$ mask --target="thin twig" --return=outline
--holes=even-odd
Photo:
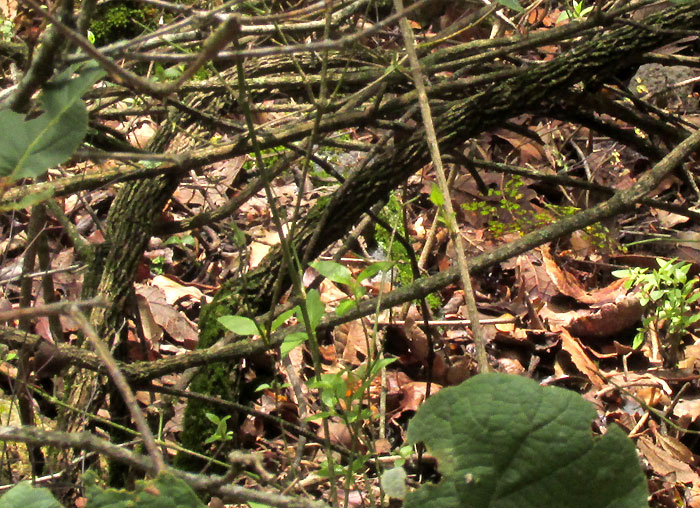
[[[418,95],[422,118],[432,161],[437,174],[438,182],[443,198],[443,205],[448,226],[457,256],[457,262],[464,291],[465,302],[471,322],[471,328],[476,349],[476,359],[480,373],[490,371],[486,349],[486,340],[481,327],[464,248],[451,201],[448,183],[443,166],[438,142],[425,86],[424,78],[416,52],[413,32],[407,20],[404,16],[400,21],[400,28],[411,67],[412,76]],[[403,10],[403,0],[394,0],[395,9],[400,12]]]
[[[114,358],[108,348],[97,335],[96,331],[85,316],[76,305],[70,309],[70,316],[76,321],[104,364],[111,378],[120,392],[143,439],[147,451],[152,460],[152,466],[151,471],[156,475],[165,470],[165,465],[162,454],[146,421],[143,413],[138,406],[138,402],[126,379],[118,367]]]
[[[53,316],[63,314],[69,314],[73,307],[81,308],[106,307],[110,304],[101,296],[83,301],[62,301],[44,305],[39,305],[32,307],[14,309],[0,312],[0,322],[5,322],[17,319],[30,319],[45,316]]]

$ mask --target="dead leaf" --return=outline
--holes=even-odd
[[[677,439],[670,436],[655,432],[656,441],[665,450],[675,458],[684,462],[687,464],[692,465],[695,461],[695,457],[690,449]]]
[[[597,375],[598,369],[597,365],[593,362],[587,354],[584,347],[577,338],[573,337],[566,329],[555,330],[560,333],[562,344],[562,350],[567,352],[576,368],[590,380],[594,387],[601,388],[604,384],[599,375]]]
[[[395,413],[391,415],[391,419],[394,420],[398,418],[406,411],[417,411],[421,404],[425,401],[427,388],[427,382],[422,382],[413,381],[403,384],[400,388],[401,398],[399,406]],[[443,387],[440,385],[432,382],[431,387],[431,395],[438,392]]]
[[[165,297],[165,301],[170,305],[173,305],[183,299],[187,299],[195,302],[199,302],[203,299],[204,295],[198,288],[191,286],[183,285],[163,275],[156,275],[151,281],[151,285],[162,290]]]
[[[549,245],[544,245],[540,247],[546,272],[560,293],[573,298],[580,302],[598,306],[613,302],[627,293],[624,287],[624,281],[620,279],[613,282],[605,288],[597,289],[589,292],[582,285],[571,273],[561,268],[553,257]]]
[[[637,441],[637,448],[648,462],[652,470],[657,474],[663,477],[667,477],[672,481],[680,483],[691,484],[693,489],[700,492],[700,478],[696,472],[686,463],[676,458],[670,453],[654,443],[649,436],[640,436]]]
[[[155,323],[164,329],[172,339],[188,349],[194,349],[197,345],[199,336],[197,326],[184,315],[184,313],[178,311],[167,303],[164,292],[159,288],[142,284],[135,284],[136,294],[141,296],[148,304],[149,309]]]
[[[566,327],[574,336],[602,339],[616,336],[634,327],[641,320],[643,309],[635,295],[623,296],[616,302],[604,304],[598,309],[593,309],[586,311],[577,311]]]
[[[504,313],[496,318],[506,320],[511,318],[514,322],[504,323],[497,323],[494,327],[500,332],[506,333],[515,331],[516,328],[515,323],[515,318],[512,314],[508,313]]]
[[[700,397],[694,396],[691,398],[687,398],[680,401],[676,405],[673,410],[673,415],[680,419],[687,421],[688,423],[696,421],[700,416]]]
[[[335,419],[331,419],[328,423],[329,436],[332,443],[338,444],[347,448],[350,449],[352,445],[352,435],[346,424]],[[322,439],[326,439],[324,428],[324,425],[321,425],[316,434]]]
[[[137,307],[144,337],[149,345],[157,351],[159,348],[161,340],[163,336],[163,330],[156,322],[154,318],[147,298],[141,294],[136,294]]]
[[[403,326],[403,330],[409,342],[411,353],[414,359],[423,363],[426,363],[429,355],[429,350],[428,339],[425,333],[416,323],[413,317],[409,314],[406,319]]]

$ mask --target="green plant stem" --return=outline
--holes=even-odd
[[[267,169],[262,158],[261,149],[257,138],[250,105],[242,58],[237,58],[236,63],[239,89],[238,100],[240,106],[244,113],[249,138],[255,153],[256,164],[259,169],[265,192],[271,211],[272,218],[279,236],[283,259],[283,270],[286,265],[286,270],[290,277],[295,293],[301,296],[305,294],[302,282],[298,272],[288,237],[286,237],[280,215],[275,204],[275,199],[271,187],[271,182],[268,176]],[[321,377],[322,369],[319,346],[315,330],[311,325],[311,321],[306,305],[302,304],[299,307],[308,336],[314,369],[316,376]],[[327,419],[323,419],[323,426],[326,438],[326,453],[329,466],[331,495],[334,506],[337,506],[337,499],[332,451],[330,440],[330,427]],[[240,50],[238,33],[233,38],[235,48]]]

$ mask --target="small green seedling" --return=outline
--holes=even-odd
[[[593,9],[593,6],[585,7],[583,0],[579,1],[573,0],[573,4],[571,8],[567,7],[565,11],[561,13],[561,14],[557,20],[557,23],[568,19],[571,20],[579,20],[586,17]]]
[[[212,435],[205,440],[204,444],[210,444],[218,441],[225,442],[233,440],[233,431],[227,431],[227,420],[230,419],[230,415],[221,418],[212,413],[206,413],[205,415],[210,421],[216,425],[216,430],[212,434]]]
[[[639,290],[639,301],[645,312],[642,323],[634,340],[633,347],[637,348],[643,343],[646,335],[650,330],[663,326],[669,347],[667,359],[673,366],[677,361],[681,340],[691,325],[700,319],[700,313],[690,313],[690,305],[700,299],[700,292],[696,290],[697,278],[689,279],[688,274],[692,264],[680,261],[657,258],[658,269],[652,270],[637,267],[612,272],[613,277],[626,278],[625,287],[629,289],[636,286]]]

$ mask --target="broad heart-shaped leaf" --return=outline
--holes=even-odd
[[[21,482],[0,497],[0,505],[4,508],[61,508],[61,506],[48,489],[44,488],[34,487],[28,482]]]
[[[429,452],[437,458],[442,480],[437,484],[425,485],[406,496],[404,508],[428,506],[432,508],[536,508],[548,507],[565,508],[636,508],[647,506],[647,488],[633,444],[618,427],[612,425],[603,437],[593,437],[590,424],[596,415],[595,408],[576,393],[555,387],[542,387],[532,380],[522,377],[492,373],[475,376],[458,386],[444,389],[427,400],[409,424],[407,438],[411,443],[424,442]]]
[[[160,475],[154,479],[146,481],[136,481],[136,489],[131,491],[112,489],[103,489],[96,484],[96,475],[92,472],[88,471],[83,478],[86,488],[87,508],[129,508],[133,507],[146,508],[206,508],[192,489],[182,480],[166,473]]]
[[[26,121],[24,116],[9,110],[0,110],[0,129],[3,134],[0,138],[0,176],[13,180],[41,175],[50,168],[69,159],[80,145],[86,134],[88,125],[88,114],[81,97],[89,87],[105,74],[99,67],[85,67],[78,76],[71,79],[71,75],[76,69],[72,67],[47,84],[41,96],[44,112],[36,118]]]

